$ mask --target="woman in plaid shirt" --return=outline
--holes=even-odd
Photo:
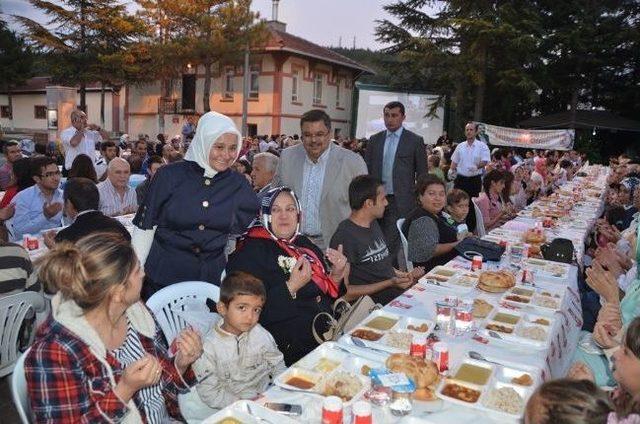
[[[190,365],[202,354],[202,344],[199,336],[192,330],[183,331],[177,338],[177,353],[173,359],[169,357],[166,344],[152,315],[139,298],[144,273],[130,244],[116,234],[98,233],[83,238],[74,245],[64,243],[58,245],[46,255],[41,264],[39,275],[41,280],[57,293],[52,301],[52,315],[39,329],[36,340],[25,360],[25,369],[34,422],[97,423],[163,423],[182,419],[177,402],[177,393],[184,393],[196,382]]]

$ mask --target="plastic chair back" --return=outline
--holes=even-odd
[[[169,345],[179,333],[188,326],[194,327],[203,333],[220,318],[219,314],[210,312],[206,304],[207,299],[217,302],[221,293],[219,287],[207,282],[197,281],[190,281],[173,284],[158,291],[147,300],[146,305],[152,311],[162,330]]]
[[[402,227],[405,221],[405,218],[401,218],[397,220],[396,225],[399,233],[402,245],[403,256],[406,264],[406,268],[409,273],[414,269],[412,262],[408,259],[408,242],[403,232],[402,231]]]
[[[487,234],[486,233],[485,229],[483,216],[481,211],[477,205],[476,202],[476,198],[473,198],[472,201],[474,209],[474,212],[476,216],[476,234],[478,237],[482,237]]]
[[[21,355],[15,363],[13,374],[11,378],[11,391],[14,404],[23,424],[27,424],[31,423],[31,411],[26,380],[24,370],[24,362],[26,357],[30,350],[30,347]]]

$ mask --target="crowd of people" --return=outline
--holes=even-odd
[[[0,278],[0,291],[6,294],[24,290],[43,290],[52,295],[52,314],[38,330],[24,367],[35,421],[106,421],[155,423],[184,419],[176,397],[194,386],[208,413],[240,399],[251,399],[266,389],[274,376],[319,346],[318,335],[329,335],[334,302],[340,298],[353,303],[365,296],[384,306],[417,282],[425,273],[455,257],[458,243],[504,224],[525,207],[571,180],[586,158],[574,151],[537,151],[487,146],[479,137],[476,123],[465,125],[465,139],[455,145],[444,133],[433,146],[402,125],[406,114],[402,103],[392,101],[381,110],[386,129],[365,140],[332,139],[332,120],[323,110],[310,110],[300,119],[300,135],[243,138],[230,118],[212,111],[186,122],[180,135],[169,140],[161,133],[152,144],[143,136],[132,142],[124,135],[116,144],[80,110],[71,113],[72,126],[61,132],[64,161],[45,155],[22,156],[18,142],[4,143],[5,164],[0,168],[0,190],[5,191],[0,210],[3,227],[0,254],[20,259],[6,262],[12,273]],[[640,310],[637,306],[640,283],[636,269],[640,166],[623,157],[612,161],[606,213],[597,223],[587,251],[588,265],[581,283],[585,334],[599,346],[598,354],[579,349],[568,379],[542,384],[530,401],[525,417],[529,423],[592,422],[639,422],[640,370]],[[215,307],[222,319],[205,333],[185,329],[170,347],[143,301],[166,286],[195,279],[220,286],[220,298]],[[20,245],[24,235],[41,233],[49,250],[34,267]],[[115,217],[135,213],[132,235]],[[147,178],[134,189],[130,179],[138,172]],[[615,386],[612,397],[604,394],[600,386]],[[407,240],[406,263],[400,240]],[[235,249],[228,255],[229,240],[235,241]]]

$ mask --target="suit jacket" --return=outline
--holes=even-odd
[[[69,226],[58,232],[55,238],[55,242],[66,241],[74,242],[85,236],[93,233],[106,231],[121,234],[127,241],[131,241],[131,236],[127,229],[117,220],[111,217],[105,215],[99,211],[91,211],[78,216],[74,222]]]
[[[348,187],[354,177],[360,175],[367,174],[366,164],[360,155],[336,145],[332,145],[324,175],[319,214],[323,239],[327,245],[341,221],[347,218],[351,212],[349,204]],[[300,198],[302,194],[304,165],[306,158],[306,152],[302,143],[282,150],[275,176],[272,183],[272,187],[286,186],[292,189]]]
[[[417,176],[427,172],[427,162],[425,145],[422,137],[404,128],[398,144],[394,160],[393,171],[393,183],[395,199],[400,215],[404,217],[416,206],[415,183]],[[365,154],[365,160],[371,176],[382,180],[382,174],[385,140],[386,142],[386,129],[370,137]]]

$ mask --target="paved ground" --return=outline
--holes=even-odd
[[[11,394],[10,383],[11,375],[8,375],[0,380],[0,424],[20,424],[20,419],[14,406]]]

